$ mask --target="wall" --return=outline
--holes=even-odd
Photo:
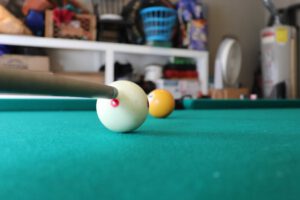
[[[259,35],[260,31],[264,26],[264,9],[260,0],[212,0],[204,0],[204,1],[208,7],[209,29],[209,40],[210,62],[210,70],[212,73],[215,56],[219,44],[224,35],[234,35],[239,39],[241,43],[243,56],[242,67],[240,78],[241,83],[251,88],[253,79],[253,72],[258,65],[260,44],[260,40]]]

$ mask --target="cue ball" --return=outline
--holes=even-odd
[[[175,107],[175,101],[173,96],[169,91],[162,89],[155,89],[157,90],[153,90],[148,96],[149,108],[149,114],[153,116],[154,117],[160,118],[164,118],[171,114]]]
[[[117,81],[110,84],[118,90],[118,94],[117,98],[113,99],[97,99],[97,112],[99,119],[106,128],[112,131],[119,132],[130,132],[140,127],[145,120],[147,116],[148,112],[147,100],[147,96],[143,90],[136,84],[131,81]]]

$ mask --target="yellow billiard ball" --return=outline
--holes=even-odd
[[[149,114],[153,116],[154,117],[160,118],[164,118],[171,114],[174,109],[175,105],[175,101],[173,96],[169,91],[162,89],[157,89],[148,94],[149,110]]]

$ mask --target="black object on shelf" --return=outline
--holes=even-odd
[[[287,98],[286,89],[286,84],[285,82],[281,82],[277,84],[276,84],[271,93],[271,96],[269,96],[273,99],[285,99]]]
[[[105,19],[103,20],[99,20],[98,25],[98,29],[97,40],[101,41],[112,42],[125,43],[127,40],[125,36],[124,38],[124,31],[126,31],[126,27],[130,25],[123,20],[115,20]]]
[[[154,82],[150,81],[146,81],[144,80],[144,76],[142,76],[138,82],[135,83],[137,84],[143,89],[146,94],[148,94],[152,91],[156,89],[156,84]]]
[[[118,79],[131,76],[133,72],[133,68],[131,64],[130,63],[122,64],[118,62],[115,62],[114,67],[114,80],[118,80]],[[100,67],[100,71],[105,71],[105,65],[104,65]]]

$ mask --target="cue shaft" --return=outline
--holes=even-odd
[[[59,77],[49,73],[37,72],[31,72],[26,70],[10,69],[0,69],[0,91],[7,93],[18,93],[25,94],[44,95],[59,96],[82,97],[96,97],[107,98],[112,99],[117,97],[118,93],[117,89],[113,87],[85,81],[81,81],[68,78]]]

